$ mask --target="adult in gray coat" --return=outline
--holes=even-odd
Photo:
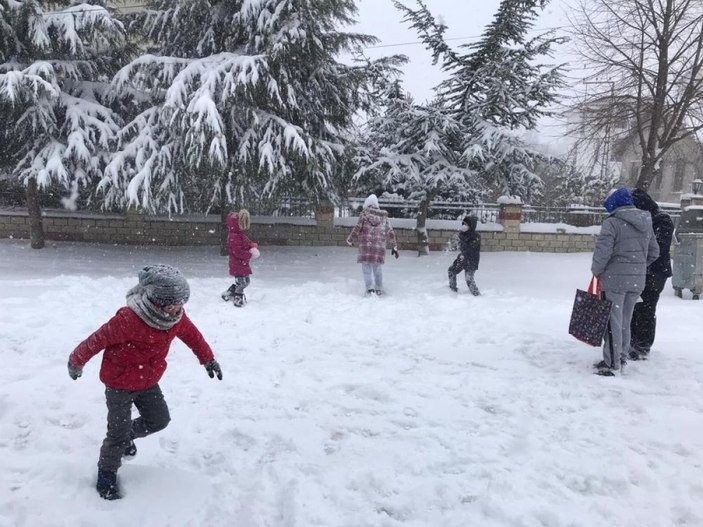
[[[634,208],[632,195],[627,188],[619,188],[605,200],[604,207],[610,213],[604,221],[594,249],[591,268],[593,275],[599,278],[604,296],[613,303],[606,337],[603,349],[603,360],[595,365],[599,375],[613,376],[625,363],[630,344],[631,319],[636,301],[644,289],[646,281],[647,266],[659,257],[659,247],[653,231],[651,216],[648,212]]]

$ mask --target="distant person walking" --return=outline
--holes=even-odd
[[[635,305],[631,324],[631,340],[629,354],[630,360],[642,360],[648,357],[655,338],[657,317],[656,312],[658,301],[668,279],[672,274],[670,251],[674,229],[674,224],[669,215],[663,212],[649,194],[639,189],[633,189],[632,194],[635,207],[651,214],[654,234],[659,247],[659,258],[648,266],[644,289],[640,296],[642,300]]]
[[[357,262],[362,264],[362,269],[367,295],[383,295],[383,274],[382,267],[385,262],[385,257],[387,241],[392,244],[392,254],[397,258],[399,257],[395,234],[390,224],[387,212],[380,209],[377,195],[371,194],[365,200],[362,212],[355,227],[347,238],[347,243],[351,246],[358,239],[359,249]]]
[[[245,208],[236,213],[230,213],[227,217],[228,236],[229,270],[230,275],[234,277],[234,283],[221,296],[224,301],[232,301],[235,307],[242,307],[246,304],[245,288],[249,286],[252,272],[249,262],[259,256],[258,244],[249,239],[246,232],[250,227],[250,214]]]
[[[650,214],[634,207],[631,192],[625,188],[619,188],[605,200],[604,205],[609,214],[603,222],[600,233],[597,239],[592,259],[592,274],[600,279],[602,291],[606,299],[613,302],[603,350],[603,360],[595,365],[597,375],[612,376],[625,365],[630,344],[630,331],[632,315],[636,301],[644,289],[647,267],[659,257],[659,247],[655,238]]]
[[[480,293],[475,281],[474,275],[478,269],[480,257],[481,239],[480,234],[476,231],[478,219],[474,216],[466,216],[462,222],[461,230],[459,234],[459,249],[460,253],[448,269],[449,285],[451,291],[458,292],[457,283],[457,275],[464,270],[467,285],[472,295],[479,297]]]

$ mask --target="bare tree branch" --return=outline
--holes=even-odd
[[[642,166],[637,183],[637,187],[647,190],[658,171],[661,160],[673,145],[703,130],[703,4],[698,0],[581,0],[577,17],[572,23],[573,40],[588,72],[587,83],[602,82],[604,89],[587,92],[573,101],[572,110],[577,110],[582,118],[573,131],[595,142],[616,136],[635,137],[642,153]],[[611,133],[615,129],[624,129],[623,133]]]

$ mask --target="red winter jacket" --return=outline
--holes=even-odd
[[[239,215],[235,213],[227,216],[228,238],[229,266],[229,274],[232,276],[248,276],[253,273],[249,265],[249,261],[252,256],[249,250],[255,246],[249,239],[243,230],[239,226]]]
[[[212,350],[199,331],[184,312],[179,322],[169,330],[159,330],[147,325],[130,307],[122,307],[110,320],[76,347],[69,357],[69,361],[73,366],[82,367],[96,354],[104,350],[99,379],[106,385],[113,388],[132,391],[148,389],[158,383],[167,367],[166,357],[169,351],[171,342],[177,337],[190,347],[201,363],[205,364],[214,358]]]

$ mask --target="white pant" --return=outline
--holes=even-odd
[[[367,291],[368,290],[382,290],[383,277],[382,268],[382,264],[362,263],[362,271]]]

